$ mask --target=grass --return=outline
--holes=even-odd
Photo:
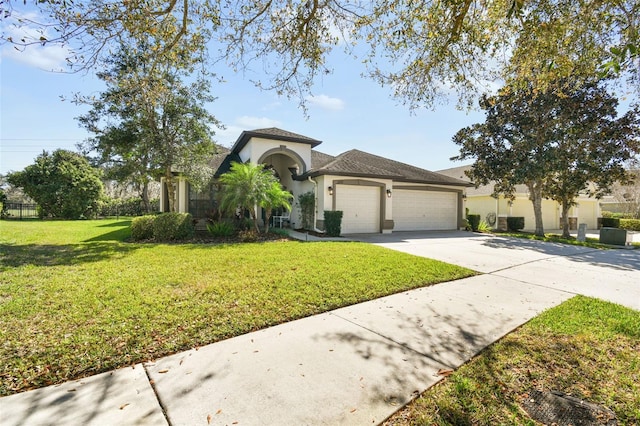
[[[129,235],[129,221],[106,220],[102,221],[4,221],[0,222],[0,387],[0,396],[81,377],[203,345],[272,325],[409,289],[472,275],[470,270],[361,243],[326,242],[308,243],[289,241],[236,244],[139,244],[125,242]]]
[[[422,395],[387,421],[386,425],[537,425],[519,405],[527,393],[533,388],[545,391],[556,390],[612,409],[616,414],[619,425],[640,425],[640,312],[599,300],[577,296],[537,317],[522,327],[486,349],[474,359]]]
[[[581,246],[599,249],[610,249],[614,246],[600,243],[598,239],[587,237],[584,242],[578,241],[576,237],[563,238],[561,235],[555,234],[547,234],[543,237],[537,236],[535,234],[526,232],[499,232],[497,235],[521,238],[533,240]]]

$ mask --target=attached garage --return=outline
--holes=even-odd
[[[375,233],[380,231],[381,187],[377,186],[353,185],[337,185],[335,194],[336,198],[336,206],[335,210],[343,210],[342,226],[341,230],[343,234],[356,233]]]
[[[394,231],[443,230],[453,230],[458,228],[458,193],[450,191],[431,191],[400,189],[395,189],[393,192],[392,211],[394,223]]]

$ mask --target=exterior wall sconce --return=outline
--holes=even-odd
[[[391,199],[392,193],[391,189],[386,189],[386,194],[389,199],[390,197]]]
[[[333,195],[333,188],[334,187],[330,186],[328,188],[329,195]]]

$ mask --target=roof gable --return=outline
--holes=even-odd
[[[271,128],[259,129],[248,131],[243,131],[231,149],[232,152],[239,153],[249,141],[253,137],[280,141],[302,143],[311,145],[312,148],[322,143],[321,141],[298,134],[273,127]]]

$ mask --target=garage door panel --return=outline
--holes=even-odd
[[[456,192],[433,191],[405,190],[395,190],[393,193],[393,209],[394,230],[448,230],[457,229],[458,205],[458,196]]]
[[[342,227],[342,234],[355,233],[371,233],[380,231],[380,187],[374,186],[340,185],[336,188],[336,210],[343,210]]]

